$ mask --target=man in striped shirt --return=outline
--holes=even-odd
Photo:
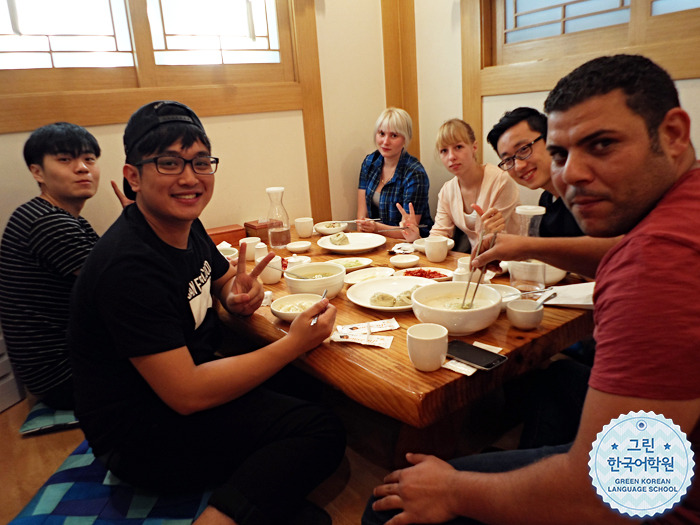
[[[77,275],[98,237],[89,222],[79,215],[86,201],[97,193],[100,171],[97,161],[100,154],[99,142],[86,129],[74,124],[60,122],[38,128],[31,134],[24,147],[25,161],[40,190],[40,195],[18,207],[10,217],[0,244],[0,320],[10,359],[17,375],[29,391],[55,409],[72,409],[74,405],[71,368],[68,354],[66,336],[71,291]]]

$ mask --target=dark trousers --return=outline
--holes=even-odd
[[[110,455],[101,458],[117,477],[132,484],[161,491],[187,491],[214,488],[209,503],[242,525],[274,525],[288,523],[308,493],[335,471],[344,455],[345,433],[340,420],[330,411],[316,404],[291,397],[261,387],[227,404],[184,417],[168,410],[153,417],[152,421]]]

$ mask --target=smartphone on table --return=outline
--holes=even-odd
[[[460,340],[453,340],[448,343],[447,356],[476,368],[484,370],[490,370],[502,364],[507,360],[507,356],[495,353],[478,347]]]

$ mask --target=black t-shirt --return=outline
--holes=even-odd
[[[130,362],[129,358],[164,352],[186,346],[197,364],[214,359],[214,353],[220,341],[220,324],[212,303],[211,286],[213,281],[224,275],[230,264],[218,251],[198,219],[192,224],[187,249],[177,249],[162,241],[152,230],[136,205],[130,205],[99,241],[88,258],[77,280],[72,298],[69,341],[74,373],[77,417],[97,456],[106,453],[128,433],[157,418],[159,413],[172,411],[154,392]]]
[[[546,212],[541,220],[539,233],[540,237],[575,237],[585,235],[581,229],[573,216],[561,198],[554,199],[554,196],[549,192],[543,190],[539,200],[539,205],[546,208]]]

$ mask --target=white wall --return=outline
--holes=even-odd
[[[357,209],[357,194],[360,166],[364,157],[376,149],[373,139],[374,123],[386,104],[380,3],[375,0],[354,0],[350,2],[341,2],[333,0],[316,0],[316,17],[329,175],[333,218],[338,220],[355,218]]]
[[[460,16],[460,0],[455,0],[435,2],[434,0],[415,0],[418,93],[420,128],[421,161],[430,178],[430,209],[434,219],[437,203],[437,196],[442,185],[453,176],[445,169],[435,151],[435,141],[438,129],[443,122],[451,118],[461,118],[463,114],[462,101],[461,35]]]
[[[266,216],[269,201],[264,189],[269,186],[285,186],[284,203],[291,218],[310,214],[310,202],[301,111],[202,118],[203,123],[212,142],[213,154],[221,158],[213,199],[202,215],[202,220],[206,227],[239,224]],[[121,186],[124,157],[122,139],[124,125],[88,127],[103,148],[100,163],[102,176],[97,195],[86,203],[83,213],[99,234],[103,233],[119,214],[121,209],[110,188],[110,180],[117,181]],[[29,132],[0,135],[0,157],[4,162],[0,200],[0,230],[4,229],[10,214],[17,206],[38,194],[38,188],[28,171],[22,156],[22,149]]]

